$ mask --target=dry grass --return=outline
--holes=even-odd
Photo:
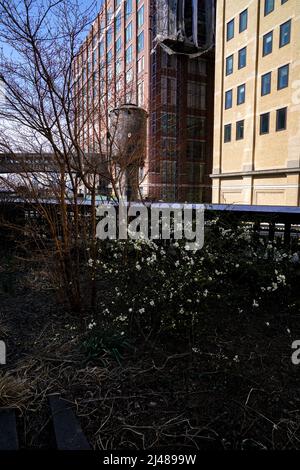
[[[25,407],[26,404],[31,397],[30,387],[28,387],[27,381],[17,375],[15,376],[10,373],[6,372],[0,375],[0,408],[13,408],[18,409],[22,411]]]

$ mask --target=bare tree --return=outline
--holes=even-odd
[[[52,251],[45,247],[44,241],[31,230],[43,253],[53,263],[55,276],[73,311],[79,313],[83,312],[83,300],[89,292],[89,306],[95,307],[96,290],[94,268],[97,255],[96,224],[96,208],[98,195],[101,190],[101,181],[117,195],[125,168],[130,168],[130,157],[137,162],[136,149],[130,156],[127,149],[127,164],[120,167],[115,159],[117,119],[108,133],[109,108],[118,106],[122,101],[123,86],[116,86],[116,80],[122,81],[124,77],[106,73],[106,86],[93,95],[83,96],[76,82],[76,61],[81,44],[95,18],[95,2],[88,8],[82,9],[78,0],[0,0],[0,39],[5,46],[1,62],[1,77],[4,97],[0,106],[0,148],[2,169],[6,164],[7,172],[0,177],[2,188],[8,190],[34,208],[47,227],[47,234],[52,241]],[[93,268],[89,270],[88,291],[82,284],[82,266],[86,266],[89,260]],[[79,112],[81,100],[91,100],[86,108],[89,112]],[[87,52],[82,66],[87,69],[92,56]],[[119,89],[119,95],[111,98],[111,89]],[[81,193],[89,195],[87,212],[87,200],[80,197]],[[93,146],[89,146],[90,134],[93,134]],[[102,81],[100,63],[98,81]]]

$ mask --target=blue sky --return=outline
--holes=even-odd
[[[87,8],[91,6],[95,3],[95,1],[91,0],[80,0],[80,6],[82,6],[82,10],[83,9]],[[0,41],[0,47],[3,51],[4,55],[6,55],[12,50],[8,46]],[[103,2],[103,0],[96,0],[96,6],[95,13],[98,13],[100,10],[101,5]]]

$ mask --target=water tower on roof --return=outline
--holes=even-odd
[[[127,196],[127,200],[135,200],[139,198],[139,169],[144,166],[146,155],[147,127],[147,120],[148,114],[144,109],[134,104],[128,103],[113,109],[110,113],[110,136],[112,144],[112,152],[114,160],[119,168],[121,177],[119,183],[119,187],[120,195]]]

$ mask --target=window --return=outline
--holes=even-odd
[[[271,53],[272,53],[273,45],[273,31],[270,32],[263,36],[263,56],[265,56]]]
[[[270,117],[270,113],[265,113],[260,116],[260,135],[268,134],[269,132]]]
[[[205,110],[206,108],[206,83],[201,83],[194,81],[188,81],[187,94],[187,104],[188,108],[191,108]],[[176,82],[175,84],[175,92],[176,90]],[[170,99],[166,102],[170,103]],[[173,104],[176,104],[176,99],[175,97],[175,103]]]
[[[140,53],[144,48],[144,31],[143,31],[138,35],[137,40],[137,52]]]
[[[138,74],[142,72],[143,72],[144,68],[144,56],[142,56],[137,62],[137,72]]]
[[[120,32],[121,28],[121,12],[120,10],[115,19],[115,31],[116,35]]]
[[[248,17],[248,11],[247,9],[240,13],[239,18],[239,31],[240,33],[247,29]]]
[[[177,78],[173,77],[162,76],[161,79],[161,99],[163,104],[177,105],[176,104],[176,79]]]
[[[276,131],[281,131],[286,129],[287,127],[287,108],[284,108],[277,110],[276,119]]]
[[[238,85],[237,92],[237,104],[239,105],[244,103],[245,101],[245,94],[246,86],[247,85],[243,84],[239,86]]]
[[[239,49],[238,56],[238,69],[242,69],[242,68],[246,67],[247,59],[247,48],[245,47],[240,50]]]
[[[232,142],[231,141],[232,125],[230,124],[228,124],[224,126],[224,143]]]
[[[187,119],[187,134],[188,138],[194,139],[205,139],[206,121],[205,117],[188,116]]]
[[[138,82],[137,89],[137,102],[138,106],[142,106],[144,103],[144,83],[143,81],[139,83]]]
[[[281,4],[283,4],[287,2],[287,0],[281,0]]]
[[[110,27],[107,32],[107,49],[111,44],[113,36],[113,31],[112,27]]]
[[[291,19],[280,26],[280,41],[279,46],[282,47],[290,43],[291,29]]]
[[[271,13],[274,9],[274,0],[265,0],[264,10],[264,14],[265,16]]]
[[[99,56],[101,59],[104,55],[104,53],[105,47],[103,39],[99,44]]]
[[[122,49],[122,42],[121,37],[119,37],[116,42],[116,55],[119,55],[121,53]]]
[[[106,59],[107,65],[110,65],[112,61],[113,54],[112,53],[112,49],[110,49],[107,53]]]
[[[278,82],[277,86],[278,90],[288,87],[289,77],[289,65],[287,65],[280,67],[278,70]]]
[[[242,140],[244,137],[244,120],[243,120],[236,122],[236,140]]]
[[[133,72],[132,68],[130,69],[126,72],[125,79],[127,85],[131,83],[133,80]]]
[[[226,58],[226,75],[229,75],[233,73],[233,55],[232,55]]]
[[[232,107],[232,90],[228,90],[225,94],[225,109],[228,109]]]
[[[144,21],[144,5],[138,10],[137,15],[137,26],[139,29],[142,25],[143,27]]]
[[[125,38],[126,44],[130,42],[132,39],[132,22],[130,22],[125,29]]]
[[[132,59],[132,45],[131,45],[126,49],[125,60],[126,64],[127,64],[131,63]]]
[[[132,12],[132,0],[126,0],[125,3],[125,16],[126,22],[127,20],[131,14]]]
[[[231,40],[234,36],[234,19],[230,21],[227,24],[227,41]]]
[[[263,96],[267,95],[271,93],[271,79],[272,75],[270,71],[269,73],[265,74],[261,77],[261,96]]]

